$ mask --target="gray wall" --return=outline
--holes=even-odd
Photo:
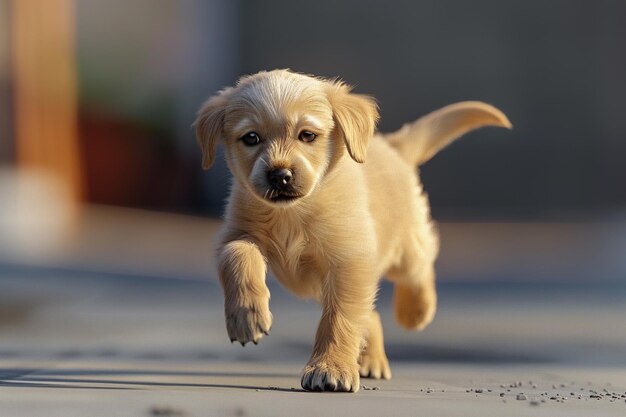
[[[340,76],[357,87],[357,91],[376,95],[382,110],[381,130],[390,131],[428,111],[458,100],[479,99],[492,103],[506,111],[516,128],[513,132],[484,129],[458,142],[423,167],[423,178],[436,210],[456,218],[486,212],[510,215],[550,216],[554,213],[618,209],[626,207],[626,124],[624,120],[626,89],[626,1],[551,0],[546,2],[519,0],[444,0],[410,1],[318,0],[314,2],[279,0],[241,1],[241,71],[245,73],[280,67],[326,76]]]

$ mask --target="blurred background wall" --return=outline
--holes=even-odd
[[[199,155],[191,125],[199,105],[213,92],[232,82],[240,72],[239,57],[239,10],[237,2],[221,0],[200,1],[144,0],[125,1],[121,0],[106,1],[86,0],[77,2],[77,14],[81,128],[86,163],[85,171],[89,184],[88,198],[92,202],[219,215],[226,192],[226,172],[223,163],[206,176],[198,168]]]
[[[478,99],[495,104],[508,114],[515,127],[513,134],[487,130],[476,132],[455,145],[424,167],[423,178],[436,212],[457,218],[479,213],[532,217],[557,217],[567,212],[622,208],[626,202],[626,163],[626,127],[623,116],[626,91],[626,1],[557,0],[548,2],[480,0],[470,2],[457,0],[381,1],[363,0],[300,2],[283,1],[246,2],[242,10],[242,72],[255,72],[262,68],[283,67],[330,76],[338,75],[357,85],[359,91],[373,94],[379,101],[382,113],[381,130],[392,130],[424,113],[454,101]]]
[[[372,1],[360,0],[297,2],[282,0],[253,1],[83,0],[74,2],[80,153],[87,202],[214,215],[221,213],[229,176],[222,161],[206,174],[199,169],[199,154],[190,125],[201,102],[223,86],[231,84],[242,74],[282,67],[329,77],[339,76],[379,100],[382,113],[381,130],[391,131],[427,112],[457,100],[480,99],[494,104],[510,115],[515,131],[481,130],[460,141],[423,167],[423,180],[430,195],[436,217],[449,219],[492,218],[554,219],[603,216],[626,208],[626,163],[626,128],[623,99],[626,94],[626,1],[555,0],[548,2],[477,0]],[[16,74],[11,74],[11,0],[0,1],[0,161],[12,161],[15,147],[13,87]]]
[[[10,48],[8,32],[9,18],[8,2],[4,1],[0,1],[0,164],[8,164],[10,161],[10,157],[13,153],[12,146],[12,134],[11,127],[12,123],[11,116],[11,105],[9,61],[9,52]]]

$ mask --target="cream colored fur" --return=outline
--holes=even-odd
[[[208,100],[199,111],[196,122],[197,138],[203,152],[203,167],[208,168],[213,163],[218,139],[224,146],[226,159],[234,179],[228,203],[218,256],[220,282],[224,290],[227,332],[232,341],[256,343],[271,330],[272,318],[269,308],[270,294],[265,282],[268,265],[283,285],[300,297],[316,299],[323,308],[311,357],[302,374],[301,382],[303,389],[319,391],[357,391],[360,386],[359,377],[390,378],[391,374],[384,348],[382,326],[374,305],[379,280],[384,276],[395,283],[395,308],[397,321],[407,329],[422,329],[433,319],[436,307],[434,262],[439,248],[438,236],[430,215],[429,204],[418,177],[416,167],[459,136],[470,130],[487,125],[511,127],[503,113],[491,106],[478,102],[460,103],[443,108],[390,135],[374,134],[379,112],[373,98],[355,94],[343,83],[294,73],[287,70],[274,70],[242,78],[235,87],[226,89]],[[267,171],[279,168],[289,169],[293,174],[288,197],[269,185]],[[241,138],[251,132],[258,134],[260,144],[247,146]],[[317,135],[312,143],[300,140],[303,130]]]

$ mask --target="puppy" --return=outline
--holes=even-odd
[[[269,308],[270,294],[265,281],[268,266],[282,284],[298,296],[317,300],[322,305],[322,315],[316,335],[312,354],[301,375],[301,385],[307,391],[359,391],[359,376],[390,379],[391,373],[385,352],[380,317],[373,307],[379,281],[384,276],[395,284],[394,304],[396,321],[406,329],[421,330],[431,322],[436,310],[436,299],[434,263],[439,249],[438,235],[430,215],[429,202],[418,177],[416,168],[458,137],[471,130],[488,125],[510,128],[511,124],[500,110],[480,102],[463,102],[444,107],[391,134],[374,133],[379,114],[374,98],[353,93],[343,82],[312,77],[284,70],[275,70],[241,78],[234,87],[225,89],[205,102],[198,112],[195,127],[205,170],[213,164],[218,140],[223,144],[227,163],[234,176],[218,251],[219,278],[224,291],[226,327],[231,341],[256,343],[271,330],[272,318]]]

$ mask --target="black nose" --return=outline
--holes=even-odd
[[[282,168],[284,169],[276,169],[268,171],[267,175],[269,183],[275,188],[281,190],[286,188],[289,184],[293,178],[293,174],[292,174],[291,170]]]

